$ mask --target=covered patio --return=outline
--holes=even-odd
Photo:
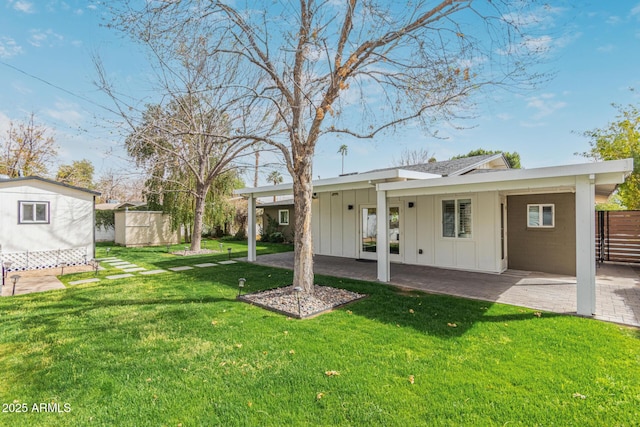
[[[390,285],[419,290],[430,293],[436,293],[519,306],[558,313],[576,315],[576,277],[524,271],[508,270],[501,274],[494,274],[445,269],[440,268],[392,263]],[[640,327],[640,277],[635,269],[626,265],[601,264],[596,270],[596,309],[593,318],[633,326]],[[314,260],[314,274],[370,281],[377,281],[377,263],[338,257],[315,255]],[[256,257],[256,264],[293,269],[293,251]]]

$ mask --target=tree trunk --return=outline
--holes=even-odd
[[[192,236],[190,248],[191,251],[196,251],[200,250],[203,226],[203,222],[206,198],[209,185],[198,183],[196,186],[195,209],[194,216],[194,221],[192,231]]]
[[[293,282],[294,286],[300,286],[305,294],[313,294],[314,286],[313,259],[313,244],[311,224],[312,204],[313,189],[312,184],[312,158],[310,155],[309,159],[298,159],[295,166],[296,172],[294,176],[293,187],[295,206],[294,261],[294,273]]]
[[[259,175],[259,161],[260,153],[257,149],[255,152],[255,162],[254,181],[254,187],[258,187]]]

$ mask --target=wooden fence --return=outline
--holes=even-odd
[[[640,211],[600,211],[596,213],[596,256],[598,261],[605,261],[635,263],[640,263]]]

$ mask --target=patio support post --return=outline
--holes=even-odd
[[[256,262],[256,198],[251,193],[248,198],[248,239],[248,262]]]
[[[390,264],[389,255],[388,232],[388,211],[386,191],[381,190],[377,190],[377,235],[376,242],[377,264],[377,279],[381,282],[390,282]]]
[[[586,176],[576,176],[575,210],[576,220],[576,270],[577,292],[577,315],[590,316],[595,315],[596,289],[595,283],[596,269],[595,240],[595,175]]]

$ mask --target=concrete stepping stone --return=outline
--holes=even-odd
[[[130,263],[129,261],[117,260],[119,261],[106,262],[109,264],[113,266],[123,265],[127,264],[131,264]]]
[[[100,281],[100,279],[98,278],[89,278],[91,279],[86,279],[74,281],[69,282],[69,285],[77,285],[87,283],[91,283]]]
[[[122,274],[106,276],[107,279],[113,279],[111,280],[125,278],[134,277],[134,275],[129,273],[125,273],[127,274]]]
[[[197,267],[202,268],[216,266],[219,264],[213,263],[203,263],[201,264],[196,264],[193,266]]]
[[[138,267],[138,265],[129,263],[130,264],[117,265],[113,266],[119,269],[125,269]]]
[[[194,268],[190,266],[178,266],[180,267],[176,267],[168,268],[168,270],[175,271],[173,272],[180,271],[190,270]]]
[[[120,261],[122,261],[121,260],[115,257],[107,257],[103,258],[97,258],[96,260],[100,262]]]
[[[225,265],[231,264],[235,264],[237,262],[232,260],[228,260],[226,261],[220,261],[217,263]]]
[[[134,272],[139,272],[147,270],[145,269],[147,268],[139,267],[135,267],[133,268],[127,268],[123,269],[123,272],[129,273]]]
[[[167,273],[169,271],[165,270],[159,269],[158,270],[154,270],[142,271],[139,273],[142,275],[150,275],[163,273]]]

